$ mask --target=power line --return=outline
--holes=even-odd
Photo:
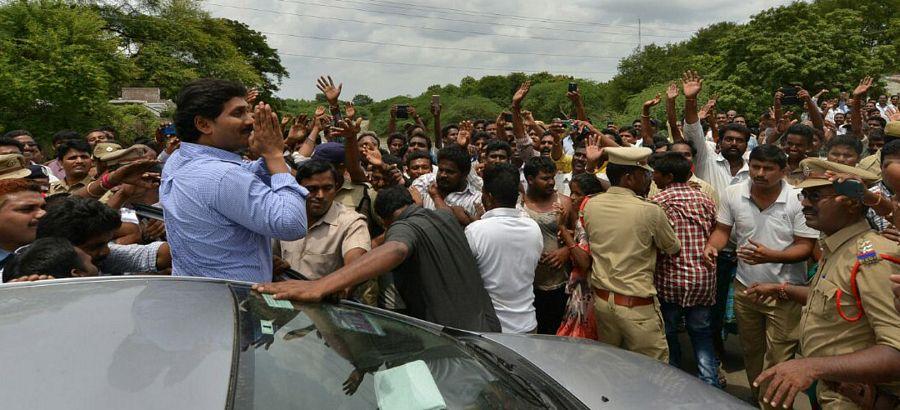
[[[554,24],[565,23],[571,24],[590,25],[612,27],[617,27],[638,28],[634,25],[606,23],[600,23],[589,21],[579,21],[560,19],[546,19],[542,18],[508,14],[477,10],[469,10],[447,7],[418,5],[410,3],[390,1],[386,0],[370,0],[365,2],[350,0],[333,0],[333,1],[381,6],[383,7],[406,8],[418,9],[428,11],[442,10],[456,14],[479,16],[490,15],[510,19],[529,21],[542,22]],[[672,29],[661,27],[653,29],[655,30],[688,33],[695,33],[691,30]]]
[[[488,71],[517,72],[533,73],[548,72],[551,70],[540,70],[518,69],[494,67],[481,67],[459,66],[444,65],[421,63],[394,62],[371,60],[351,58],[336,57],[299,54],[279,51],[279,54],[283,55],[307,58],[345,61],[389,65],[424,67],[447,69],[458,69]],[[615,72],[603,71],[571,71],[571,73],[586,74],[616,74]]]
[[[380,25],[394,28],[399,27],[420,30],[447,32],[470,35],[479,35],[512,38],[553,41],[559,41],[581,43],[606,44],[613,44],[636,45],[637,43],[633,42],[629,42],[606,40],[588,40],[533,36],[517,35],[461,30],[447,29],[431,27],[406,25],[393,23],[376,22],[337,17],[315,15],[273,10],[219,4],[207,1],[206,4],[213,6],[255,11],[283,15],[294,15],[300,17],[304,17],[365,24]]]
[[[299,0],[277,0],[281,2],[309,5],[324,7],[365,12],[369,13],[393,15],[430,19],[445,21],[484,25],[532,29],[537,29],[559,31],[581,33],[635,36],[635,33],[627,32],[596,31],[588,30],[582,30],[567,28],[560,28],[536,26],[532,26],[506,23],[499,23],[444,17],[405,13],[401,12],[362,9],[331,4],[321,3]],[[649,34],[644,37],[654,37],[674,39],[683,39],[683,36],[650,35]]]
[[[515,55],[524,55],[550,57],[563,57],[580,58],[603,59],[613,59],[617,60],[625,57],[590,55],[558,54],[548,53],[484,50],[465,48],[436,46],[414,45],[395,43],[374,41],[362,40],[354,40],[323,37],[310,35],[279,33],[261,31],[260,33],[268,35],[292,37],[319,40],[345,42],[349,43],[404,47],[454,51],[461,51],[485,53]]]

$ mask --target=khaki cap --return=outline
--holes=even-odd
[[[614,164],[630,166],[635,166],[643,168],[649,171],[654,171],[648,164],[648,160],[653,151],[651,149],[643,147],[613,147],[604,149],[609,158],[609,163]]]
[[[108,166],[129,163],[143,158],[146,154],[145,146],[136,145],[127,148],[115,150],[98,156],[96,158]]]
[[[103,156],[123,148],[120,144],[109,142],[102,142],[95,145],[93,152],[93,156],[98,159],[101,159]]]
[[[31,175],[31,170],[29,169],[29,165],[24,156],[17,154],[4,154],[0,156],[0,179],[8,179],[25,178]]]
[[[900,138],[900,121],[892,121],[887,124],[884,129],[884,132],[886,136],[897,138]]]
[[[799,188],[808,188],[833,184],[826,172],[830,171],[834,173],[849,174],[860,177],[867,186],[879,180],[878,176],[870,172],[863,169],[833,162],[828,161],[820,158],[808,158],[801,161],[800,166],[805,178],[794,187]]]

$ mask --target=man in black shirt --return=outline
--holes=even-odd
[[[375,211],[389,227],[385,237],[385,243],[350,264],[320,279],[312,281],[288,281],[253,286],[260,292],[274,294],[276,299],[288,299],[298,301],[319,301],[325,296],[393,270],[396,285],[408,308],[408,313],[412,316],[438,324],[466,330],[500,332],[500,326],[490,298],[483,283],[463,230],[450,212],[443,210],[428,210],[415,205],[409,192],[403,186],[395,186],[380,191],[375,204]]]

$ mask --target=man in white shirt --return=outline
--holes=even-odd
[[[468,225],[464,231],[482,277],[486,289],[490,297],[504,333],[533,333],[537,326],[533,287],[535,271],[543,249],[542,235],[538,224],[516,207],[519,195],[518,183],[519,171],[510,164],[489,165],[484,171],[484,189],[481,200],[487,212],[480,219]]]
[[[471,165],[470,158],[466,150],[457,145],[453,145],[441,149],[438,154],[438,171],[420,176],[410,185],[410,192],[416,204],[431,210],[440,208],[450,210],[463,226],[468,225],[477,215],[476,205],[481,202],[481,191],[469,181],[467,177],[470,173]]]
[[[798,346],[798,335],[795,331],[799,325],[801,305],[793,301],[780,299],[761,301],[745,294],[746,288],[758,282],[804,284],[808,281],[804,262],[811,256],[819,232],[806,226],[797,190],[784,181],[787,163],[784,151],[774,145],[761,145],[752,152],[750,158],[751,180],[727,188],[720,199],[716,225],[704,252],[709,263],[713,262],[719,250],[725,247],[733,232],[738,246],[738,265],[734,289],[734,306],[748,379],[755,380],[764,369],[792,358]],[[765,388],[753,389],[755,397]]]

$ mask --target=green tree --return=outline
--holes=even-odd
[[[371,104],[375,101],[372,98],[367,95],[363,94],[358,94],[353,97],[352,102],[354,105],[359,106],[366,106]]]
[[[23,128],[31,130],[45,144],[53,132],[65,128],[83,130],[100,125],[96,120],[108,118],[109,113],[107,100],[120,86],[133,76],[136,70],[134,63],[119,52],[117,39],[104,30],[105,22],[96,12],[54,0],[16,1],[0,6],[0,81],[4,86],[0,88],[0,129]]]

